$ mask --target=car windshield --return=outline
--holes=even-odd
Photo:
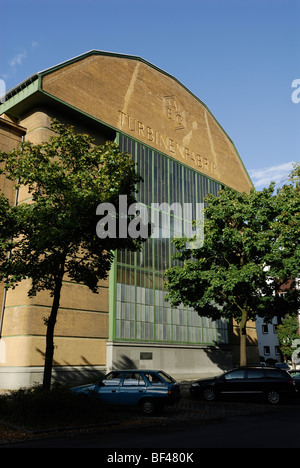
[[[174,379],[170,376],[164,372],[163,373],[162,371],[157,374],[162,377],[167,383],[174,383],[176,382],[175,379]]]

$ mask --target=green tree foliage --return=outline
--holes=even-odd
[[[298,330],[299,326],[298,320],[296,315],[291,315],[287,314],[282,320],[282,322],[277,328],[277,333],[278,339],[280,346],[281,351],[284,356],[289,359],[291,358],[295,348],[294,349],[293,343],[296,339],[300,339],[299,338]]]
[[[297,163],[293,165],[293,169],[290,175],[289,176],[289,181],[296,185],[296,186],[299,185],[300,181],[300,163]]]
[[[13,221],[12,210],[6,197],[2,194],[0,194],[0,262],[6,261],[7,255],[10,248],[10,243],[11,235],[13,231]]]
[[[293,279],[299,272],[299,209],[299,187],[287,186],[274,195],[274,183],[267,188],[258,192],[252,189],[249,194],[237,192],[229,188],[225,188],[219,192],[218,196],[209,195],[206,200],[204,231],[204,246],[198,249],[187,249],[186,239],[174,239],[177,250],[175,257],[182,262],[181,266],[175,266],[166,271],[166,286],[168,293],[167,298],[174,307],[182,303],[193,308],[199,315],[216,319],[223,317],[236,320],[240,328],[240,365],[246,364],[246,325],[249,320],[255,320],[257,315],[269,322],[274,316],[285,314],[297,307],[298,294],[292,287],[284,297],[276,294],[280,287],[289,279],[293,287]]]
[[[2,254],[6,249],[7,236],[14,236],[10,257],[2,255],[1,272],[7,287],[14,287],[20,279],[29,277],[33,281],[28,295],[33,296],[40,290],[49,290],[53,300],[51,313],[46,322],[47,326],[44,379],[44,388],[50,387],[54,348],[53,337],[59,304],[63,278],[65,274],[73,281],[85,284],[95,294],[98,289],[98,281],[107,277],[113,258],[115,248],[134,250],[141,248],[141,239],[133,239],[129,237],[121,239],[108,237],[101,240],[96,234],[96,208],[101,203],[107,202],[118,206],[118,195],[127,195],[128,205],[135,202],[135,183],[140,180],[130,154],[122,153],[115,143],[109,142],[101,146],[95,146],[90,136],[76,133],[73,127],[63,125],[56,121],[52,121],[52,130],[56,133],[47,141],[38,145],[27,142],[23,143],[20,149],[0,154],[6,177],[17,182],[16,188],[23,186],[28,187],[30,200],[15,207],[13,213],[3,196],[0,205],[0,227],[7,226],[5,232],[1,230]],[[6,224],[9,216],[12,220],[11,225]]]

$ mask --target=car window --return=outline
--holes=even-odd
[[[248,369],[248,375],[247,373],[248,379],[260,379],[264,377],[264,374],[262,369]]]
[[[286,374],[283,372],[273,369],[265,369],[266,375],[267,378],[278,379],[284,379],[286,378]]]
[[[113,385],[119,385],[122,377],[122,372],[113,372],[104,377],[104,378],[101,382],[102,384],[106,386]]]
[[[227,374],[224,375],[225,379],[226,380],[239,379],[243,379],[245,375],[245,371],[242,369],[238,369],[227,373]]]
[[[123,385],[124,386],[141,386],[146,385],[146,384],[141,374],[137,373],[126,373],[124,378]]]
[[[175,383],[176,381],[170,376],[164,372],[159,372],[158,375],[164,379],[167,383]]]
[[[165,385],[164,383],[158,375],[154,373],[144,373],[144,374],[148,380],[151,384],[152,385]]]
[[[300,371],[295,373],[294,372],[292,373],[291,374],[293,378],[300,379]]]

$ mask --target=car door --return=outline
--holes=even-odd
[[[264,376],[264,372],[263,368],[252,368],[247,370],[246,378],[246,385],[247,383],[246,389],[247,393],[252,394],[262,394],[264,391],[264,383],[265,381]]]
[[[119,398],[120,386],[122,381],[123,373],[121,372],[112,372],[105,376],[104,378],[100,383],[97,390],[101,399],[105,403],[114,404],[119,402]]]
[[[245,369],[236,369],[229,372],[225,373],[222,379],[218,383],[218,392],[221,394],[237,394],[244,393],[246,389],[245,376]]]
[[[300,370],[296,371],[289,372],[292,377],[294,380],[296,384],[296,388],[297,388],[299,392],[300,388]]]
[[[124,374],[124,378],[119,388],[119,403],[122,404],[134,405],[138,403],[142,397],[146,392],[146,382],[141,374],[133,371],[134,372],[127,372]]]
[[[169,388],[167,384],[160,376],[157,372],[145,371],[144,374],[148,382],[147,391],[147,395],[153,397],[157,399],[164,399],[168,396],[168,392]]]

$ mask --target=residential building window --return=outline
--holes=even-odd
[[[275,346],[275,353],[276,355],[280,355],[281,354],[280,349],[280,347],[279,346]]]

